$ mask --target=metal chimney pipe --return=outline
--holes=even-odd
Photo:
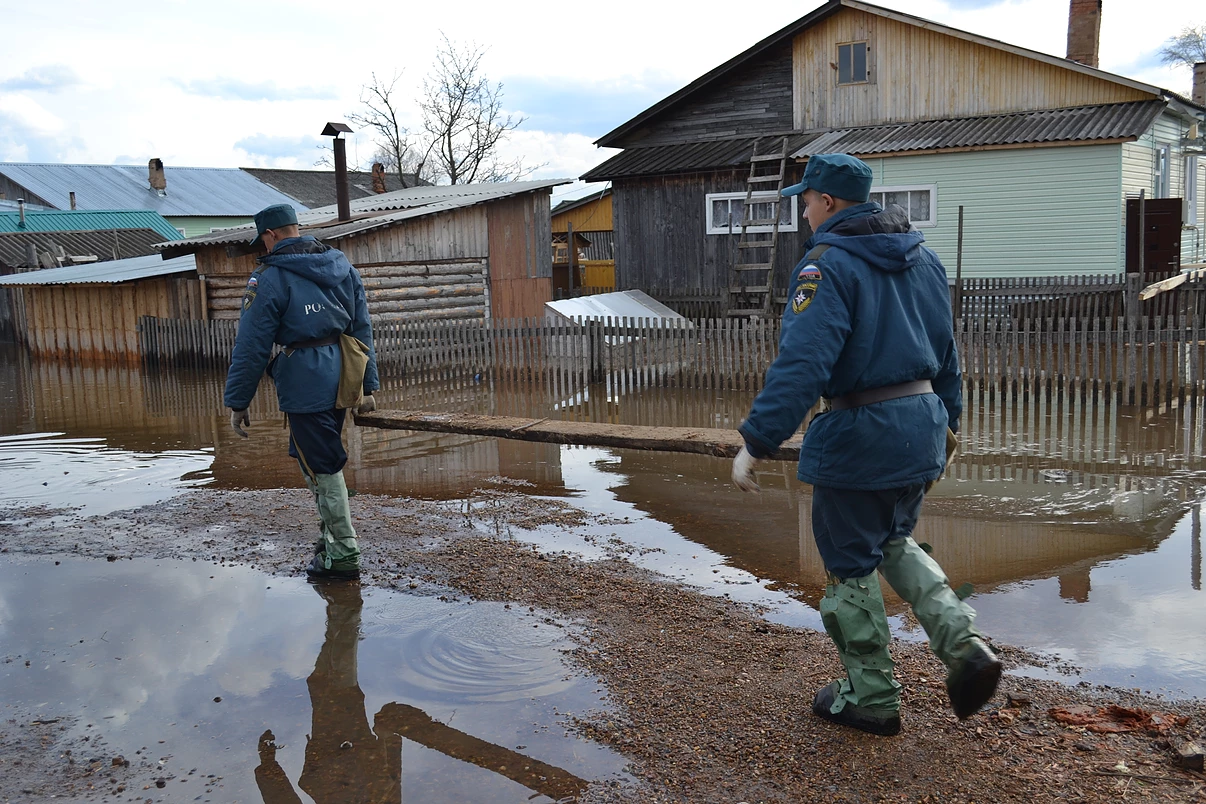
[[[346,155],[346,140],[336,137],[334,141],[334,154],[338,217],[339,221],[351,221],[350,202],[347,174]]]
[[[23,198],[18,198],[19,222],[19,228],[26,229],[25,208],[25,202]]]
[[[69,191],[70,209],[72,210],[77,210],[76,199],[76,195],[74,191]]]
[[[321,133],[324,136],[330,136],[334,139],[333,146],[334,155],[338,218],[339,221],[347,221],[351,219],[346,160],[346,144],[342,137],[342,133],[352,133],[352,129],[344,123],[328,122]]]

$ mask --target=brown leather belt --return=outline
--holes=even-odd
[[[326,337],[298,342],[289,345],[284,348],[284,352],[288,355],[299,349],[304,349],[313,348],[330,345],[335,345],[339,344],[339,335],[334,335]]]
[[[832,410],[840,411],[895,399],[911,396],[934,393],[931,381],[927,379],[914,381],[855,392],[831,399],[830,404]]]

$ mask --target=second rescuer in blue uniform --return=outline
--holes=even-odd
[[[839,652],[848,676],[819,690],[812,711],[825,719],[887,736],[900,731],[900,685],[893,679],[889,632],[877,570],[910,605],[948,671],[947,688],[956,714],[963,719],[977,711],[994,694],[1002,667],[973,628],[974,611],[953,593],[942,570],[911,538],[926,490],[943,474],[947,459],[947,438],[958,432],[962,403],[945,268],[899,207],[868,203],[873,173],[864,162],[842,153],[811,156],[801,183],[785,189],[783,195],[802,195],[813,232],[805,259],[793,269],[778,354],[741,430],[746,445],[733,464],[733,480],[747,492],[758,489],[752,467],[792,435],[821,396],[831,400],[831,410],[814,418],[806,432],[798,469],[798,479],[813,485],[812,528],[830,579],[820,607],[824,624]]]

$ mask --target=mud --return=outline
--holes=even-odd
[[[606,558],[588,562],[566,553],[543,551],[524,541],[524,529],[539,526],[567,531],[606,523],[570,504],[492,490],[455,504],[363,495],[351,501],[365,551],[363,584],[418,594],[491,600],[557,613],[545,625],[567,625],[576,643],[569,660],[601,680],[609,707],[574,719],[571,728],[628,756],[636,786],[611,783],[591,786],[583,801],[701,802],[894,801],[1175,801],[1206,800],[1206,776],[1173,768],[1170,740],[1201,735],[1206,709],[1201,701],[1170,702],[1110,688],[1073,687],[1008,674],[989,709],[964,723],[955,720],[947,705],[941,667],[922,645],[898,641],[893,648],[904,690],[904,732],[897,738],[876,738],[825,723],[808,713],[814,691],[841,672],[825,634],[766,622],[755,610],[658,577],[627,560],[624,542],[613,540]],[[34,511],[0,528],[5,551],[29,554],[70,554],[113,561],[142,557],[250,565],[271,574],[299,576],[313,540],[314,516],[309,498],[298,491],[194,492],[152,507],[86,519]],[[38,800],[21,791],[52,783],[67,797],[96,796],[97,782],[64,771],[65,746],[54,740],[54,724],[33,726],[18,713],[3,723],[5,773],[0,773],[0,800]],[[1098,735],[1057,723],[1047,714],[1050,708],[1111,703],[1182,715],[1189,723],[1158,737],[1144,732]],[[134,765],[125,784],[149,784]],[[997,645],[1014,666],[1022,653]],[[137,751],[140,746],[106,746],[107,753]]]

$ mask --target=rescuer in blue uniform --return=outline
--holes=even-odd
[[[830,400],[830,410],[815,417],[806,431],[798,468],[798,479],[813,485],[811,528],[830,579],[820,606],[824,626],[837,647],[848,676],[821,689],[814,698],[813,713],[828,720],[881,735],[899,733],[900,686],[893,678],[889,631],[877,570],[909,605],[929,636],[931,648],[948,668],[947,690],[957,717],[968,718],[992,698],[1002,667],[973,626],[975,612],[954,594],[940,566],[911,538],[926,491],[940,478],[953,451],[961,411],[960,378],[945,269],[901,208],[868,202],[873,172],[864,162],[842,153],[811,156],[801,183],[782,190],[784,196],[801,195],[813,233],[803,260],[793,269],[777,358],[767,372],[765,385],[740,428],[746,444],[733,463],[733,481],[745,491],[757,491],[754,462],[773,453],[794,432],[821,396]]]
[[[249,425],[248,409],[262,375],[267,371],[275,383],[280,409],[285,413],[290,432],[289,455],[297,459],[320,514],[321,539],[307,573],[315,580],[357,580],[360,552],[350,514],[347,489],[342,471],[347,459],[341,436],[346,410],[336,407],[342,364],[339,336],[345,332],[367,345],[369,354],[357,413],[364,414],[376,409],[373,395],[379,385],[366,299],[360,276],[341,251],[322,244],[311,236],[300,236],[296,214],[290,205],[273,205],[255,214],[257,237],[251,246],[268,250],[249,280],[243,299],[241,317],[224,393],[224,404],[231,409],[231,423],[237,434],[247,437],[241,425]],[[270,358],[274,343],[285,348],[274,358]]]

